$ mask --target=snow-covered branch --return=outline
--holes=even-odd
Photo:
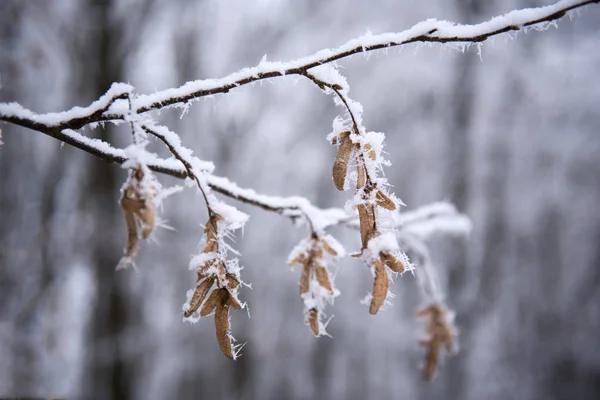
[[[564,17],[570,11],[592,4],[598,4],[600,0],[562,0],[552,5],[516,10],[481,23],[472,25],[464,25],[432,19],[421,22],[406,30],[398,33],[368,34],[351,40],[336,49],[324,49],[308,56],[287,62],[274,62],[262,61],[256,67],[246,68],[222,78],[191,81],[177,88],[168,89],[151,94],[137,97],[133,104],[136,113],[141,113],[190,102],[198,98],[221,93],[226,93],[235,88],[265,79],[293,75],[306,76],[307,71],[324,64],[332,63],[356,54],[416,43],[480,43],[492,37],[506,32],[530,29],[545,29],[552,22]],[[123,120],[129,108],[126,99],[131,88],[126,84],[114,84],[107,93],[88,107],[77,107],[65,112],[42,114],[36,114],[14,103],[0,103],[0,120],[13,123],[48,134],[52,132],[58,135],[62,129],[78,129],[90,123],[114,120]]]

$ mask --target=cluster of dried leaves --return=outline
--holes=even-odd
[[[441,303],[432,303],[419,311],[418,316],[426,319],[426,337],[420,340],[420,345],[426,349],[426,353],[423,378],[429,382],[433,376],[440,359],[440,355],[443,348],[450,355],[455,354],[456,350],[455,343],[455,338],[456,334],[452,322],[453,317],[451,312]]]
[[[133,260],[138,250],[140,239],[147,239],[153,231],[155,224],[155,207],[154,200],[160,189],[160,185],[148,169],[140,165],[130,169],[129,168],[128,177],[121,191],[121,197],[119,201],[125,215],[128,233],[127,245],[125,250],[125,254],[120,261],[116,269],[123,269],[133,264]]]
[[[302,242],[292,254],[289,264],[292,268],[296,265],[302,265],[302,272],[299,285],[300,289],[300,295],[305,305],[305,323],[309,325],[314,335],[318,336],[326,334],[324,325],[322,321],[324,316],[323,311],[324,305],[324,301],[332,301],[339,293],[332,283],[332,279],[326,263],[328,257],[337,257],[342,256],[343,248],[330,236],[320,236],[313,232],[312,237],[306,241]]]
[[[353,158],[356,168],[356,190],[360,198],[360,202],[357,206],[360,224],[360,229],[362,248],[360,253],[355,256],[363,258],[374,274],[374,283],[370,307],[370,314],[376,314],[384,303],[388,295],[390,278],[386,267],[395,273],[405,273],[405,267],[392,250],[378,248],[370,249],[370,242],[381,235],[377,222],[377,207],[392,211],[397,209],[396,203],[370,178],[364,157],[368,157],[373,162],[377,160],[377,153],[369,143],[362,147],[359,141],[353,142],[351,132],[345,130],[333,141],[334,145],[340,143],[333,167],[333,179],[337,190],[344,190],[349,167]]]
[[[191,261],[199,265],[194,266],[197,270],[197,285],[189,301],[188,306],[184,313],[184,318],[189,318],[199,313],[199,317],[209,316],[214,310],[216,334],[221,351],[230,359],[235,359],[237,355],[233,343],[233,338],[231,334],[229,312],[231,307],[238,311],[246,307],[238,299],[238,289],[240,285],[239,271],[228,268],[227,261],[222,257],[223,253],[220,248],[222,241],[219,237],[219,223],[223,218],[219,215],[213,213],[205,227],[205,246],[200,256]]]

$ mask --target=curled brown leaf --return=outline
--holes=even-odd
[[[308,263],[304,264],[299,286],[300,286],[300,294],[302,295],[308,293],[310,289],[310,274],[311,270],[310,265],[311,264]]]
[[[325,267],[322,265],[316,265],[315,270],[315,274],[318,282],[321,287],[326,290],[332,295],[334,294],[333,288],[327,271]]]
[[[404,273],[405,269],[405,268],[404,264],[400,261],[393,255],[390,253],[386,251],[381,251],[380,254],[382,260],[387,267],[394,272],[399,273]]]
[[[184,315],[187,319],[198,309],[204,300],[208,292],[214,283],[215,278],[209,278],[204,280],[197,286],[195,291],[190,302],[189,308],[185,311]]]
[[[315,336],[319,336],[320,332],[319,325],[319,313],[317,309],[315,308],[311,308],[308,312],[307,318],[308,322],[309,325],[312,331]]]
[[[390,210],[396,210],[396,204],[385,194],[380,190],[376,192],[376,199],[377,205],[378,205],[383,208]]]
[[[370,314],[374,315],[377,313],[387,297],[389,286],[389,278],[387,272],[383,263],[381,260],[377,259],[374,264],[375,272],[375,276],[372,297],[370,307]]]
[[[230,359],[234,359],[233,347],[230,336],[229,310],[229,306],[227,303],[223,303],[219,301],[216,306],[215,317],[215,321],[216,335],[219,346],[224,355]]]
[[[211,292],[211,293],[202,307],[200,311],[200,316],[203,317],[208,315],[215,310],[216,307],[219,302],[219,293],[220,289],[216,289]]]
[[[343,191],[344,189],[345,178],[346,178],[348,166],[354,145],[350,138],[350,132],[342,132],[340,135],[340,144],[333,167],[333,179],[335,185],[338,190]]]

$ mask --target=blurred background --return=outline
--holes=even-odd
[[[365,125],[370,130],[386,132],[390,166],[385,173],[409,209],[432,201],[449,200],[471,217],[475,228],[469,238],[437,238],[429,243],[449,307],[455,309],[461,353],[445,360],[431,384],[421,382],[422,351],[416,343],[422,326],[413,318],[420,301],[415,277],[407,275],[393,285],[394,305],[373,318],[359,302],[371,288],[372,277],[362,263],[347,258],[339,262],[336,283],[342,294],[328,310],[334,317],[328,328],[333,338],[314,338],[303,322],[302,305],[297,290],[298,271],[289,272],[286,255],[308,232],[279,216],[235,203],[252,217],[234,246],[242,252],[243,277],[254,288],[241,291],[251,312],[233,314],[233,336],[247,344],[239,361],[231,362],[220,353],[210,317],[194,325],[182,322],[182,304],[195,279],[187,264],[198,249],[207,212],[195,189],[176,194],[165,201],[163,217],[178,231],[159,230],[154,243],[143,244],[135,271],[114,272],[126,241],[126,226],[117,200],[126,171],[38,133],[3,124],[0,152],[0,395],[112,399],[600,399],[600,30],[600,7],[588,7],[559,22],[559,29],[499,36],[478,48],[418,45],[355,57],[339,63],[352,88],[350,95],[364,106]],[[106,91],[113,81],[130,82],[138,93],[149,93],[200,78],[215,78],[258,63],[266,53],[269,60],[287,60],[339,45],[366,32],[401,31],[429,17],[473,24],[516,8],[550,4],[539,0],[321,1],[46,0],[38,1],[1,0],[0,5],[0,101],[16,101],[37,112],[61,111],[76,105],[86,105]],[[267,81],[198,101],[182,119],[180,110],[161,112],[160,117],[201,158],[216,163],[215,173],[269,195],[303,195],[321,207],[342,206],[349,194],[336,192],[329,176],[336,149],[324,140],[340,110],[310,82],[292,77]],[[109,127],[86,132],[122,147],[130,144],[128,129]],[[342,227],[331,231],[350,251],[359,248],[358,235]],[[165,186],[178,183],[174,178],[160,177]]]

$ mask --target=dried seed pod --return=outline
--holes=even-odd
[[[147,239],[153,231],[155,222],[155,212],[154,205],[151,201],[147,201],[142,209],[138,213],[141,223],[142,227],[142,238]]]
[[[243,305],[233,296],[230,293],[228,300],[227,299],[227,304],[234,308],[235,310],[240,311],[242,308],[243,310]]]
[[[343,191],[346,176],[349,162],[354,146],[350,138],[350,132],[344,132],[340,134],[340,144],[333,167],[333,178],[335,186],[338,190]]]
[[[374,216],[374,207],[371,205],[360,204],[356,207],[358,207],[359,218],[361,235],[362,247],[364,251],[368,246],[369,233],[374,230],[375,217]]]
[[[189,309],[185,311],[184,316],[185,318],[189,318],[200,306],[204,300],[208,292],[214,283],[214,278],[204,279],[197,287],[190,301]]]
[[[234,359],[233,350],[230,336],[229,311],[229,305],[219,302],[216,306],[215,317],[215,321],[216,335],[219,346],[224,355],[230,359]]]
[[[226,274],[227,282],[227,288],[232,289],[234,289],[238,287],[240,283],[239,282],[237,278],[231,274]]]
[[[315,274],[318,282],[320,286],[326,290],[332,295],[334,294],[333,288],[331,284],[331,282],[329,278],[328,273],[325,267],[317,264],[315,270]]]
[[[206,241],[207,245],[211,242],[218,242],[218,222],[223,220],[222,216],[218,214],[212,214],[207,223],[205,227]]]
[[[308,293],[310,289],[310,273],[311,269],[309,263],[305,263],[303,269],[302,274],[300,280],[300,294],[302,295]]]
[[[424,342],[423,346],[427,348],[426,352],[425,363],[423,374],[423,379],[426,381],[430,381],[434,374],[439,361],[440,346],[438,342],[433,340]]]
[[[375,151],[373,147],[369,144],[366,144],[364,148],[364,153],[372,160],[376,160],[377,156]]]
[[[215,240],[211,240],[206,242],[206,245],[202,252],[204,253],[208,253],[217,252],[218,250],[218,242]]]
[[[215,264],[221,262],[217,259],[211,259],[205,263],[199,268],[197,272],[198,280],[199,281],[203,278],[207,276],[209,269],[211,269]]]
[[[395,210],[396,208],[396,204],[385,194],[380,190],[376,192],[376,201],[379,206],[389,210]]]
[[[375,269],[375,277],[373,289],[372,298],[370,306],[370,314],[375,315],[383,304],[387,296],[389,285],[389,278],[387,272],[383,263],[381,260],[376,260],[374,265]]]
[[[131,199],[123,198],[121,200],[121,205],[124,210],[128,233],[128,237],[126,250],[125,257],[132,257],[136,254],[138,247],[139,240],[137,223],[136,223],[134,211],[132,209],[136,205],[137,201]]]
[[[400,261],[393,255],[390,253],[386,251],[381,251],[380,254],[382,260],[387,267],[394,272],[399,273],[404,273],[405,269],[404,264]]]
[[[349,131],[343,131],[337,136],[333,137],[331,143],[332,145],[336,145],[338,144],[340,139],[346,137],[347,137],[352,133]]]
[[[200,313],[200,317],[204,317],[208,315],[215,310],[219,301],[219,293],[220,289],[216,289],[211,292],[211,293],[202,307]]]
[[[359,164],[357,160],[357,183],[356,188],[358,189],[362,189],[366,184],[366,168],[363,164]]]
[[[419,316],[427,318],[427,328],[426,326],[427,339],[420,341],[421,346],[426,347],[426,353],[424,373],[424,379],[428,381],[432,378],[440,358],[440,353],[443,345],[449,354],[453,354],[454,350],[454,330],[449,319],[447,309],[441,304],[432,304],[419,311]]]
[[[308,312],[307,318],[308,322],[309,325],[312,331],[315,336],[319,336],[320,331],[319,326],[319,313],[317,309],[315,308],[311,308]]]
[[[330,246],[328,242],[327,241],[322,239],[320,242],[321,242],[323,248],[326,252],[332,256],[338,256],[338,252]]]
[[[293,266],[292,267],[298,264],[304,264],[306,260],[306,255],[302,253],[303,254],[300,254],[295,258],[289,262],[289,266]]]

